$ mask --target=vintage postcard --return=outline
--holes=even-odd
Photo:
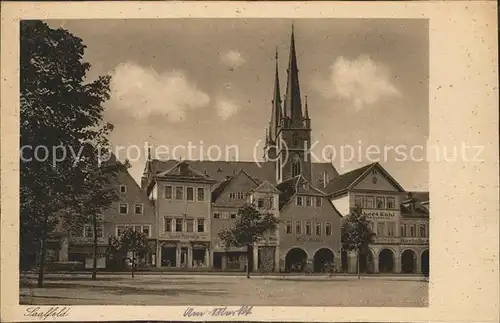
[[[147,320],[204,321],[375,321],[498,322],[498,83],[496,2],[279,2],[196,2],[2,3],[2,94],[1,109],[2,319],[6,321],[84,321]]]

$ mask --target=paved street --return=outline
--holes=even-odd
[[[36,285],[36,275],[21,279],[20,294],[20,304],[50,305],[54,304],[67,305],[227,305],[298,306],[408,306],[422,307],[428,305],[428,283],[417,277],[363,277],[359,280],[352,276],[335,277],[321,276],[297,276],[269,277],[255,276],[250,279],[240,276],[196,275],[138,275],[133,279],[128,275],[99,275],[97,281],[92,281],[89,275],[59,275],[53,274],[47,276],[45,288],[30,288]]]

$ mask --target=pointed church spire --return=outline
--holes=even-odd
[[[287,83],[285,105],[285,114],[292,119],[292,123],[302,120],[301,96],[300,91],[298,72],[298,68],[296,54],[295,43],[294,28],[292,23],[292,28],[290,44],[289,62],[287,72]]]
[[[305,119],[309,119],[308,105],[307,96],[306,94],[305,96]]]
[[[277,132],[277,128],[278,128],[282,117],[281,104],[281,98],[279,78],[278,59],[278,50],[276,47],[276,51],[275,58],[276,59],[275,66],[276,64],[275,71],[275,77],[273,97],[272,104],[272,109],[271,122],[269,130],[269,137],[273,142],[276,138]]]
[[[273,99],[275,104],[281,103],[280,85],[279,81],[279,77],[278,58],[278,50],[276,47],[275,62],[275,74],[274,95]]]

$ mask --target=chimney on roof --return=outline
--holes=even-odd
[[[146,191],[148,182],[148,178],[147,177],[143,175],[141,178],[141,189],[145,191]]]
[[[186,163],[184,162],[182,163],[181,163],[179,167],[180,173],[180,175],[187,175],[189,167],[190,166]]]
[[[329,181],[329,175],[326,169],[325,171],[324,169],[323,174],[323,187],[326,187],[328,185]]]

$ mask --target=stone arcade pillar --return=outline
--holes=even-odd
[[[415,273],[418,274],[422,274],[421,267],[421,258],[419,254],[415,254],[416,259],[415,259],[414,263],[416,267],[415,269]]]
[[[394,254],[394,273],[401,273],[402,269],[401,259],[401,255],[400,254],[396,254],[395,256]]]
[[[379,259],[378,255],[373,255],[373,272],[376,274],[380,273],[379,272]]]

